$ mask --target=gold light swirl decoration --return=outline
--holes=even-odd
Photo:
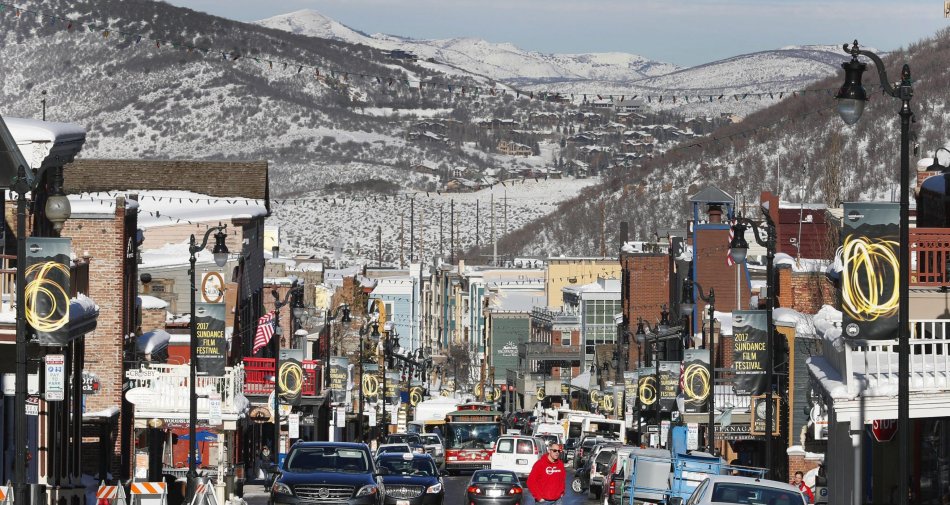
[[[536,391],[536,396],[538,401],[543,401],[546,397],[546,392],[544,387],[543,386],[539,386]]]
[[[683,386],[687,402],[697,405],[701,404],[706,401],[710,392],[710,375],[709,370],[703,363],[692,363],[686,367],[684,371]]]
[[[281,396],[292,398],[299,396],[302,390],[303,382],[303,368],[298,364],[292,361],[288,361],[281,364],[278,371],[278,379]]]
[[[361,384],[363,395],[372,397],[377,395],[379,392],[380,386],[378,377],[374,374],[364,373],[361,379]]]
[[[605,395],[601,398],[601,407],[605,410],[609,411],[613,411],[614,405],[614,400],[613,395]]]
[[[842,307],[847,314],[855,319],[865,321],[873,321],[879,318],[893,316],[899,308],[899,293],[897,287],[899,283],[899,260],[896,254],[898,243],[892,240],[874,239],[862,236],[858,237],[850,235],[845,239],[842,251],[842,260],[845,266],[842,282]],[[893,278],[893,284],[886,287],[885,282],[889,278]]]
[[[31,265],[26,268],[25,275],[29,281],[25,284],[24,292],[26,300],[25,309],[27,321],[37,332],[53,332],[65,326],[69,320],[68,306],[70,297],[63,287],[51,277],[61,275],[68,279],[70,274],[69,269],[66,265],[58,262],[49,261]],[[48,301],[48,310],[46,314],[38,313],[39,302],[44,299]],[[65,308],[61,316],[54,319],[60,307]]]
[[[409,401],[410,405],[414,407],[418,405],[422,401],[423,397],[423,391],[421,387],[416,386],[411,389],[409,396]]]
[[[638,395],[640,401],[643,405],[650,406],[656,402],[657,398],[657,393],[655,381],[655,378],[651,376],[646,376],[639,379]]]

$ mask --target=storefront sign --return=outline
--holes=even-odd
[[[191,344],[196,346],[195,354],[197,358],[196,369],[198,374],[215,377],[220,377],[225,375],[227,344],[225,337],[225,303],[197,303],[196,308],[195,331],[196,341]]]
[[[766,420],[767,412],[767,404],[765,395],[761,396],[752,396],[750,410],[752,414],[752,426],[750,430],[751,434],[765,435],[767,428]],[[779,396],[772,396],[773,403],[772,408],[772,434],[778,433],[779,409]]]
[[[81,380],[82,394],[87,395],[98,394],[100,387],[100,380],[96,374],[83,370]]]
[[[862,202],[844,204],[844,212],[841,284],[841,303],[843,335],[847,338],[872,339],[894,339],[898,328],[899,292],[898,288],[899,270],[898,248],[899,244],[899,207],[898,203]]]
[[[348,379],[348,358],[344,357],[331,357],[330,362],[330,385],[332,392],[332,403],[344,403],[346,396],[346,387]]]
[[[754,440],[759,440],[764,439],[764,437],[750,433],[750,425],[747,423],[736,423],[726,426],[716,425],[716,439],[719,440],[733,441]]]
[[[694,349],[685,349],[683,363],[683,391],[685,402],[685,413],[696,413],[707,412],[709,396],[712,391],[712,386],[710,360],[710,350]]]
[[[767,313],[763,310],[752,311],[733,311],[733,356],[735,379],[734,385],[735,393],[739,395],[758,395],[763,393],[767,388],[768,346]]]
[[[260,424],[270,422],[272,417],[270,409],[266,407],[260,406],[255,406],[250,409],[248,414],[248,418],[253,422]]]
[[[63,401],[65,394],[65,358],[63,354],[51,354],[45,356],[45,383],[44,392],[46,401]]]
[[[25,264],[25,310],[27,323],[33,328],[40,345],[53,346],[60,346],[68,344],[69,338],[68,331],[70,296],[70,259],[71,241],[67,238],[54,238],[26,237],[27,254]]]
[[[659,406],[661,411],[666,412],[671,412],[677,410],[676,401],[679,386],[680,366],[680,362],[669,362],[665,361],[659,363],[659,370],[658,374],[659,380]]]

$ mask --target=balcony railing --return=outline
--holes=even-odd
[[[144,388],[152,391],[148,403],[138,407],[151,412],[189,412],[189,381],[190,369],[189,365],[148,364],[125,372],[130,388]],[[197,412],[205,416],[209,415],[209,393],[218,393],[220,397],[222,414],[240,415],[247,406],[247,401],[242,394],[244,371],[242,364],[234,367],[226,367],[224,376],[197,376],[195,387],[198,398]]]
[[[243,360],[245,373],[244,386],[244,394],[264,396],[270,395],[274,389],[274,358],[246,358]],[[320,388],[321,364],[313,360],[306,360],[301,363],[304,371],[303,384],[301,392],[301,396],[314,396],[323,389]]]
[[[857,391],[859,385],[863,380],[866,389],[877,394],[896,394],[898,382],[898,357],[897,340],[852,340],[841,338],[832,344],[823,346],[823,355],[840,374],[842,382],[853,392]],[[950,320],[911,320],[909,368],[910,389],[914,391],[950,391]]]
[[[914,286],[932,286],[937,287],[950,285],[950,278],[947,271],[947,262],[950,257],[950,230],[942,228],[911,228],[909,232],[910,244],[910,256],[911,260],[909,285]]]

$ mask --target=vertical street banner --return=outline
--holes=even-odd
[[[624,380],[625,406],[631,410],[635,407],[638,393],[638,371],[626,371],[623,375]]]
[[[841,287],[841,304],[843,333],[848,338],[857,338],[869,340],[895,338],[898,327],[899,289],[899,205],[895,203],[844,203]]]
[[[196,373],[210,376],[225,376],[227,345],[225,337],[225,303],[196,303],[195,329],[196,341],[192,343],[196,348]]]
[[[386,372],[385,391],[386,400],[389,404],[394,405],[400,401],[402,388],[402,375],[398,372]]]
[[[709,396],[713,390],[713,385],[710,361],[710,351],[705,349],[684,349],[682,384],[686,413],[698,413],[707,412]]]
[[[26,321],[34,330],[40,345],[53,346],[62,346],[68,343],[70,291],[70,257],[71,241],[67,238],[50,238],[28,237],[26,241],[25,280],[24,292]]]
[[[638,380],[638,392],[639,410],[644,410],[652,408],[658,399],[658,391],[657,376],[652,373],[648,373],[640,372]]]
[[[278,382],[280,397],[286,404],[293,405],[298,405],[301,398],[304,382],[304,371],[301,362],[292,358],[280,361],[278,369]]]
[[[680,372],[680,362],[661,361],[659,364],[658,380],[659,384],[659,401],[660,411],[665,412],[677,411],[676,398],[678,393]]]
[[[369,403],[374,403],[378,401],[381,395],[381,382],[379,372],[379,365],[374,363],[364,363],[361,381],[361,390],[364,400],[364,404]]]
[[[758,395],[764,393],[767,387],[768,345],[767,313],[763,310],[733,311],[733,366],[735,375],[734,386],[735,393],[739,395]]]
[[[345,402],[346,396],[346,387],[348,379],[348,358],[344,357],[331,357],[329,370],[330,378],[330,385],[332,392],[332,402],[340,404]]]
[[[620,384],[615,384],[617,385],[612,386],[613,399],[612,406],[612,414],[618,416],[622,416],[624,409],[623,399],[625,390],[624,385]]]

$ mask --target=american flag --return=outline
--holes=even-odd
[[[252,354],[256,354],[259,350],[267,345],[274,333],[274,320],[275,312],[271,311],[260,317],[257,323],[257,328],[253,345]]]
[[[734,237],[734,229],[730,226],[728,235],[728,239],[726,250],[726,265],[730,267],[735,265],[735,262],[732,257],[731,252],[731,244]]]

